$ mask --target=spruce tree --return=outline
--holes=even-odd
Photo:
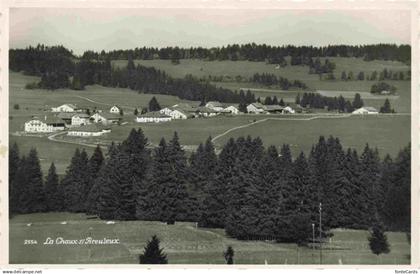
[[[227,250],[223,254],[227,265],[228,264],[234,264],[234,259],[233,261],[234,255],[234,251],[232,247],[230,246],[228,246]]]
[[[89,195],[94,185],[95,180],[97,177],[99,172],[103,165],[105,160],[101,149],[99,145],[98,144],[94,151],[87,164],[87,179],[84,192],[84,198],[83,198],[86,204],[86,208],[91,202],[89,200]]]
[[[163,249],[160,248],[159,243],[160,245],[160,240],[158,239],[156,235],[154,235],[150,241],[149,241],[144,249],[144,253],[139,256],[139,260],[140,264],[167,264],[168,262],[166,255],[166,254],[163,253]]]
[[[385,234],[383,228],[383,227],[377,220],[377,223],[376,221],[371,229],[370,234],[368,238],[369,244],[370,250],[371,248],[372,253],[379,256],[380,254],[385,253],[385,254],[390,252],[390,250],[386,235]]]
[[[157,100],[155,96],[153,96],[151,100],[149,102],[148,107],[149,111],[158,111],[162,108],[161,107]]]
[[[20,168],[21,162],[19,154],[19,149],[17,143],[13,143],[9,151],[9,217],[12,217],[14,214],[19,212],[19,198],[22,191],[23,191],[22,186],[16,178]]]
[[[356,93],[354,99],[352,103],[353,108],[356,109],[361,108],[364,104],[363,99],[362,101],[361,97],[359,93]]]
[[[30,151],[28,156],[22,164],[22,169],[17,172],[19,173],[23,173],[19,183],[22,187],[22,192],[20,197],[20,201],[21,213],[29,213],[42,212],[46,210],[45,192],[44,194],[43,178],[40,166],[38,155],[36,149],[32,148]]]
[[[61,197],[61,192],[59,188],[59,181],[58,177],[54,163],[51,163],[46,180],[45,187],[46,203],[48,212],[49,211],[58,211],[62,210],[63,206],[63,197]]]
[[[61,183],[64,196],[64,210],[72,212],[85,212],[86,187],[89,179],[88,175],[88,160],[86,152],[83,149],[82,152],[77,148],[72,158],[69,166],[66,171],[66,174]]]

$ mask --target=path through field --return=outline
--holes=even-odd
[[[343,115],[322,115],[314,116],[307,118],[267,118],[256,121],[252,123],[235,127],[231,128],[219,135],[215,136],[212,140],[213,143],[218,139],[234,131],[256,125],[257,124],[265,122],[271,120],[278,120],[283,121],[281,120],[288,121],[309,121],[317,119],[327,119],[325,118],[332,119],[343,118],[347,118],[351,116],[351,114],[347,114]]]
[[[88,101],[94,103],[102,105],[111,106],[115,105],[114,104],[110,104],[106,103],[93,100],[87,97],[82,96],[78,95],[76,95],[74,96]],[[121,105],[121,107],[126,108],[132,110],[136,109],[130,106],[122,105]]]

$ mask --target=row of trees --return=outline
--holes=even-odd
[[[266,86],[275,87],[279,87],[284,90],[287,90],[291,88],[300,89],[307,89],[308,87],[302,82],[298,80],[291,81],[286,78],[279,76],[279,77],[274,74],[270,73],[266,73],[258,74],[260,73],[255,73],[250,79],[251,82]]]
[[[327,108],[329,112],[333,110],[341,112],[346,112],[350,113],[364,105],[364,103],[359,93],[356,93],[353,101],[347,100],[341,95],[338,97],[332,97],[324,96],[318,93],[304,93],[302,97],[299,93],[296,97],[295,103],[299,105],[304,108],[315,108],[322,109]]]
[[[49,55],[44,55],[40,54],[38,59],[32,61],[28,59],[30,64],[36,68],[24,72],[41,76],[41,82],[34,84],[29,84],[26,88],[44,88],[48,89],[69,88],[77,90],[82,90],[87,85],[99,84],[105,86],[127,88],[140,92],[172,95],[177,96],[182,99],[193,100],[204,100],[208,101],[213,100],[224,102],[238,103],[246,99],[241,97],[241,93],[224,88],[214,86],[208,82],[204,82],[190,75],[180,79],[173,78],[169,76],[164,72],[151,67],[147,67],[139,65],[136,66],[131,58],[130,58],[126,67],[122,68],[111,66],[110,60],[100,61],[82,59],[75,62],[69,57],[63,54],[55,56],[53,59],[61,60],[63,64],[59,64],[45,67],[42,64],[50,62]],[[26,66],[22,67],[15,65],[10,68],[17,70],[26,69]],[[39,51],[43,52],[52,50],[49,48],[40,48]]]
[[[325,59],[324,64],[322,64],[319,58],[316,58],[314,62],[311,57],[309,60],[309,74],[318,74],[329,73],[333,73],[334,70],[336,66],[335,63],[331,62],[327,59]]]
[[[189,59],[222,60],[233,60],[266,61],[273,64],[279,64],[281,65],[285,63],[284,56],[292,56],[292,59],[306,59],[314,57],[359,57],[363,58],[367,61],[376,60],[395,60],[410,63],[411,53],[411,49],[410,45],[383,44],[354,46],[346,45],[331,45],[322,47],[306,46],[294,46],[290,45],[282,46],[274,46],[263,44],[248,43],[240,45],[236,44],[219,47],[208,48],[196,47],[187,48],[171,47],[161,48],[145,47],[137,48],[130,50],[115,50],[107,52],[103,51],[99,52],[87,51],[83,54],[83,58],[101,60],[108,58],[113,59],[127,59],[129,55],[136,59],[150,60],[151,59],[166,59],[170,60]]]
[[[374,94],[380,94],[384,92],[391,94],[395,94],[396,90],[397,90],[396,87],[385,82],[381,82],[374,84],[371,86],[371,90],[370,92]]]
[[[197,221],[201,227],[224,227],[228,235],[240,239],[275,239],[279,241],[304,242],[311,234],[311,223],[317,224],[318,206],[321,201],[324,213],[323,227],[367,228],[379,219],[385,223],[389,229],[410,230],[410,147],[405,147],[394,160],[388,155],[381,161],[376,149],[366,146],[360,155],[353,149],[344,150],[337,138],[320,138],[307,157],[302,153],[293,161],[289,145],[283,145],[279,152],[273,145],[265,149],[260,138],[246,138],[230,139],[217,156],[210,138],[188,158],[180,143],[177,133],[168,143],[163,137],[157,147],[152,150],[148,148],[148,142],[142,131],[133,129],[127,139],[120,144],[111,144],[105,158],[98,146],[89,159],[85,151],[76,150],[63,179],[58,182],[53,164],[44,183],[36,151],[32,149],[29,155],[20,157],[17,146],[13,145],[10,155],[10,214],[52,211],[85,212],[89,214],[96,214],[103,219],[131,220],[135,219],[161,221],[171,224],[177,221]]]
[[[353,70],[348,72],[342,71],[340,79],[344,81],[348,81],[357,80],[361,81],[366,80],[371,81],[375,81],[380,80],[378,81],[389,80],[411,80],[410,71],[406,72],[401,71],[397,72],[391,72],[393,71],[385,69],[378,74],[378,72],[377,71],[373,71],[370,75],[362,71],[357,74],[358,75],[353,74]]]

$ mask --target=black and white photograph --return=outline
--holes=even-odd
[[[412,15],[409,9],[346,9],[136,8],[11,7],[9,11],[8,90],[8,194],[9,260],[10,264],[249,265],[408,265],[412,264],[411,211]]]

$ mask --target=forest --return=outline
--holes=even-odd
[[[344,149],[338,138],[321,136],[308,155],[301,152],[297,158],[292,158],[289,145],[284,144],[279,151],[273,146],[265,147],[260,138],[242,137],[235,139],[231,138],[217,155],[210,137],[188,157],[182,146],[177,133],[167,142],[163,137],[158,146],[152,149],[148,145],[148,140],[141,129],[132,129],[127,139],[118,144],[112,143],[106,153],[98,146],[89,158],[85,150],[76,149],[64,176],[59,179],[53,162],[44,179],[36,149],[32,149],[27,156],[22,154],[15,143],[9,152],[10,202],[10,216],[38,212],[83,212],[107,220],[146,220],[166,222],[172,224],[178,221],[189,221],[198,222],[199,226],[224,228],[229,236],[239,239],[269,239],[281,242],[305,243],[311,236],[311,223],[318,225],[319,207],[322,202],[322,225],[324,233],[333,228],[347,228],[366,229],[381,223],[389,230],[410,231],[410,205],[411,167],[410,145],[402,149],[395,159],[388,155],[381,159],[377,150],[368,145],[360,152],[350,148]]]

